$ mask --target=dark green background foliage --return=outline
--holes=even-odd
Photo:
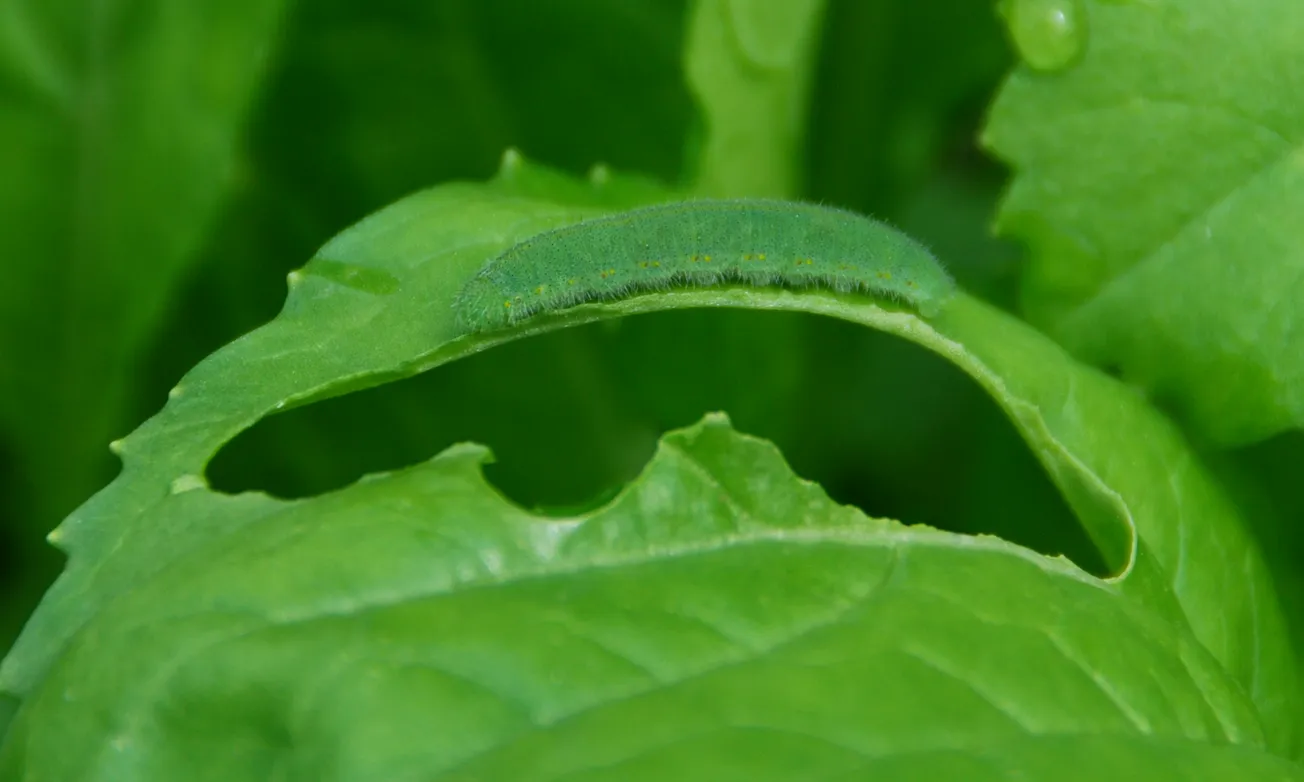
[[[969,534],[988,533],[1103,576],[1117,575],[1127,551],[1105,528],[1117,518],[1068,476],[1081,452],[1101,453],[1099,474],[1148,476],[1174,494],[1154,501],[1181,524],[1187,503],[1229,510],[1260,544],[1294,639],[1304,639],[1304,491],[1304,377],[1299,350],[1301,239],[1290,235],[1298,205],[1304,64],[1281,67],[1304,13],[1267,0],[1235,14],[1212,0],[1192,4],[1086,1],[1093,49],[1060,76],[1023,67],[997,9],[974,0],[828,0],[809,69],[794,65],[800,131],[756,135],[785,153],[777,163],[730,159],[710,144],[730,132],[791,122],[756,109],[745,89],[692,81],[712,58],[687,41],[696,4],[680,0],[311,0],[120,1],[14,0],[0,18],[0,528],[0,649],[8,648],[65,562],[43,537],[120,470],[107,445],[158,412],[181,376],[214,351],[277,316],[286,300],[286,278],[331,238],[369,214],[432,184],[493,180],[509,147],[531,162],[524,183],[472,191],[467,203],[535,185],[557,204],[598,163],[613,171],[630,204],[661,189],[711,192],[756,177],[769,192],[847,207],[885,219],[932,247],[967,292],[993,309],[962,309],[938,328],[997,374],[1002,390],[935,340],[929,353],[886,326],[786,310],[673,308],[518,339],[423,373],[402,372],[263,419],[220,448],[206,470],[212,489],[237,495],[221,511],[295,528],[295,506],[264,501],[315,497],[374,473],[426,463],[403,479],[422,486],[472,486],[476,469],[521,507],[556,516],[594,507],[668,459],[666,441],[714,466],[723,410],[736,430],[774,443],[736,445],[759,473],[790,481],[783,466],[871,516]],[[1260,662],[1223,647],[1191,652],[1185,636],[1129,650],[1137,661],[1179,653],[1203,697],[1222,692],[1218,664],[1266,717],[1219,711],[1221,736],[1267,735],[1271,750],[1287,755],[1303,718],[1256,689]],[[1133,757],[1209,770],[1263,764],[1263,779],[1296,773],[1253,751],[1191,741],[1197,731],[1134,747],[1121,735],[1059,748],[1076,756]],[[1076,392],[1150,433],[1147,400],[1179,424],[1117,449],[1088,423],[1078,443],[1053,419],[1042,442],[1021,405],[1034,398],[1047,419]],[[941,611],[936,593],[984,588],[957,560],[952,582],[926,557],[876,622],[910,626],[912,612]],[[1155,618],[1073,584],[1055,593],[1112,632],[1148,635]],[[965,324],[1022,316],[1077,356],[1135,384],[1135,393],[1059,364],[1049,342],[1002,324],[977,339]],[[853,582],[804,583],[777,558],[773,593],[862,598]],[[1002,563],[987,575],[1014,585],[1048,580],[1004,544],[982,538]],[[881,774],[981,774],[985,759],[961,752]],[[148,593],[169,594],[163,577],[105,611],[124,627],[149,624]],[[218,585],[263,554],[234,545],[214,553],[203,577]],[[885,584],[905,557],[833,553]],[[500,595],[422,619],[455,627],[499,609]],[[52,675],[77,683],[77,660],[132,646],[74,647]],[[1035,372],[999,374],[1013,346],[1048,358]],[[1036,774],[1063,756],[1041,746],[1008,750]],[[275,650],[260,647],[281,687],[305,687]],[[738,736],[739,757],[764,744],[795,764],[809,752]],[[518,599],[540,607],[580,597],[524,587]],[[404,709],[399,694],[344,694],[371,708]],[[844,656],[866,640],[850,633],[808,653]],[[373,553],[411,552],[412,539],[372,539]],[[781,646],[789,627],[778,621],[749,635]],[[736,564],[724,553],[690,566],[727,574]],[[607,595],[630,588],[618,573],[592,576]],[[1092,639],[1066,632],[1064,643],[1091,659]],[[1035,621],[1003,603],[992,623]],[[839,518],[829,527],[865,535],[867,520]],[[478,452],[442,450],[468,440],[490,448],[492,464]],[[979,638],[990,616],[954,616]],[[809,686],[823,707],[837,698],[827,681]],[[1012,748],[1020,739],[998,731],[981,739]],[[782,502],[750,485],[758,509]],[[628,532],[618,506],[602,524]],[[1178,584],[1183,610],[1204,600]],[[1145,472],[1154,462],[1172,464],[1173,478]],[[389,772],[379,760],[350,779]],[[513,773],[510,756],[484,778]],[[512,518],[485,536],[516,534]],[[1255,554],[1242,581],[1258,586]],[[1194,638],[1218,633],[1193,618]],[[340,334],[377,327],[363,317]],[[0,701],[0,726],[17,707]]]

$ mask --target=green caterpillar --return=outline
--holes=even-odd
[[[469,333],[502,328],[532,316],[598,300],[610,300],[678,285],[705,286],[733,282],[759,286],[822,287],[841,292],[866,292],[900,300],[927,316],[934,315],[954,289],[954,282],[928,250],[904,234],[880,222],[847,211],[805,203],[755,199],[700,200],[654,206],[585,221],[526,239],[489,261],[464,287],[453,304],[458,325]]]

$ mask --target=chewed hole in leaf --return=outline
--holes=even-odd
[[[345,486],[366,474],[396,469],[424,460],[454,443],[473,440],[490,446],[496,460],[485,468],[486,477],[521,507],[564,515],[605,503],[645,468],[663,432],[693,424],[709,411],[725,411],[739,431],[774,441],[797,475],[820,484],[835,501],[860,507],[866,514],[970,534],[989,533],[1052,556],[1063,554],[1091,573],[1107,574],[1104,562],[1011,424],[978,387],[947,362],[902,340],[841,322],[801,314],[690,310],[641,316],[519,340],[413,378],[299,408],[264,420],[226,445],[210,465],[209,480],[218,491],[262,490],[281,497],[309,496]]]

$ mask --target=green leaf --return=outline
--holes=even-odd
[[[930,322],[898,307],[851,295],[738,286],[667,291],[542,315],[510,331],[465,337],[454,328],[450,303],[465,280],[499,250],[540,230],[669,195],[607,173],[583,184],[528,165],[511,153],[493,183],[445,185],[402,200],[335,238],[291,279],[291,294],[277,319],[210,356],[180,382],[164,410],[119,444],[125,472],[55,531],[71,562],[0,669],[0,688],[26,698],[4,750],[8,763],[94,764],[95,748],[55,758],[50,735],[154,748],[154,739],[93,721],[98,713],[150,714],[138,725],[167,732],[164,751],[195,758],[226,718],[249,731],[221,745],[246,747],[212,768],[238,774],[227,762],[263,769],[266,737],[306,730],[366,769],[386,769],[417,734],[368,734],[347,717],[394,712],[422,736],[461,695],[403,699],[427,684],[320,680],[373,643],[370,607],[378,599],[400,614],[394,632],[444,627],[416,645],[451,644],[501,677],[498,706],[466,691],[490,727],[467,718],[465,739],[491,747],[584,699],[612,698],[612,715],[566,723],[563,734],[528,740],[478,762],[533,765],[532,741],[593,764],[585,749],[642,740],[619,725],[675,731],[702,704],[811,718],[856,752],[902,751],[931,736],[929,748],[984,746],[1056,730],[1134,734],[1296,751],[1297,671],[1267,573],[1236,509],[1172,426],[1128,388],[1073,361],[1042,334],[962,294]],[[529,516],[486,491],[478,472],[483,450],[458,446],[428,464],[298,503],[209,491],[202,475],[211,456],[237,433],[274,412],[405,377],[516,338],[624,314],[701,307],[743,307],[824,314],[901,337],[938,353],[974,378],[1006,412],[1116,574],[1105,581],[1008,543],[870,521],[793,482],[769,445],[738,445],[720,420],[669,439],[640,481],[609,507],[562,522]],[[663,597],[736,621],[756,657],[728,690],[688,688],[690,705],[664,698],[618,702],[632,684],[724,664],[692,644],[681,650],[677,624],[660,639],[638,634],[612,599],[628,600],[633,617]],[[748,700],[738,684],[772,669],[771,651],[803,647],[795,629],[846,623],[828,614],[903,580],[909,609],[865,620],[830,643],[829,672],[782,673]],[[567,627],[612,622],[644,669],[613,674],[530,619],[561,615]],[[526,573],[559,556],[579,581],[537,583]],[[554,693],[538,669],[561,658],[580,660]],[[484,573],[525,591],[453,588]],[[446,583],[452,603],[426,606],[419,584]],[[658,553],[681,545],[702,554],[682,567]],[[897,641],[919,640],[924,662],[902,660]],[[867,676],[863,699],[844,698],[850,676]],[[146,748],[120,762],[171,763]],[[140,685],[161,670],[177,674],[158,690]],[[880,691],[895,711],[889,720],[873,709]],[[860,651],[890,656],[857,668]],[[114,677],[85,673],[110,663]],[[1035,640],[1050,631],[1062,648]]]
[[[257,0],[88,4],[71,0],[16,0],[5,4],[0,34],[0,190],[0,356],[0,427],[21,455],[31,493],[27,513],[38,525],[51,523],[102,483],[111,463],[103,447],[119,428],[137,354],[164,312],[168,297],[192,261],[215,210],[234,175],[238,132],[265,68],[284,3]]]
[[[1304,425],[1304,374],[1300,305],[1304,298],[1304,237],[1295,226],[1304,201],[1304,174],[1298,149],[1304,138],[1304,110],[1293,87],[1304,79],[1297,43],[1304,34],[1304,7],[1288,0],[1253,3],[1165,2],[1086,2],[1081,6],[1084,50],[1078,63],[1054,72],[1015,71],[996,100],[985,135],[987,144],[1015,167],[1017,175],[1000,213],[999,230],[1024,239],[1034,252],[1024,300],[1035,321],[1050,324],[1077,353],[1095,363],[1121,367],[1126,376],[1162,399],[1174,401],[1203,435],[1221,444],[1241,444]],[[1048,0],[1012,0],[1011,6],[1045,4]]]
[[[1106,376],[1075,363],[1048,339],[1017,320],[970,299],[960,297],[938,322],[939,332],[955,342],[937,347],[983,385],[1010,416],[1109,561],[1118,565],[1121,539],[1129,530],[1137,536],[1121,582],[1131,595],[1160,611],[1174,598],[1199,639],[1248,690],[1260,708],[1276,749],[1292,755],[1300,750],[1300,686],[1295,661],[1268,571],[1241,512],[1171,423],[1130,390]]]
[[[703,115],[702,146],[697,155],[694,190],[700,194],[719,197],[754,196],[791,197],[797,190],[811,76],[825,0],[696,0],[684,56],[686,76]]]
[[[646,182],[601,174],[583,183],[553,171],[525,164],[517,152],[508,151],[497,179],[489,185],[446,185],[414,195],[359,223],[324,246],[303,269],[290,275],[290,294],[278,318],[200,362],[172,391],[163,411],[113,446],[124,462],[123,474],[64,521],[50,539],[70,554],[70,564],[0,669],[0,689],[20,694],[29,689],[74,630],[95,611],[100,599],[128,588],[175,556],[210,545],[214,536],[256,520],[240,500],[166,522],[171,532],[165,540],[151,533],[161,518],[173,518],[172,502],[186,503],[191,490],[204,485],[206,464],[226,441],[268,414],[408,376],[500,341],[501,337],[457,343],[450,302],[465,280],[488,258],[523,237],[589,215],[644,203],[652,192]]]
[[[875,771],[914,778],[924,770],[1044,765],[1076,744],[1104,744],[1098,764],[1139,763],[1149,779],[1183,778],[1170,767],[1179,748],[1187,764],[1200,755],[1269,780],[1292,770],[1252,750],[1263,746],[1259,723],[1241,690],[1182,627],[1136,605],[1116,587],[997,539],[956,535],[866,518],[793,477],[772,445],[736,435],[721,415],[667,436],[645,473],[607,507],[562,519],[534,517],[503,501],[481,479],[481,447],[457,446],[426,463],[306,501],[224,500],[201,490],[190,492],[192,508],[241,501],[260,518],[161,570],[104,607],[25,704],[0,755],[0,775],[23,769],[27,779],[265,779],[277,772],[303,778],[544,780],[584,773],[588,779],[714,779],[751,770],[768,780]]]

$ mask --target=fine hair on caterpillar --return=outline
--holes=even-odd
[[[540,313],[556,311],[591,301],[608,300],[679,286],[691,287],[735,283],[757,286],[818,287],[844,293],[860,292],[898,300],[931,317],[954,289],[954,282],[933,255],[918,242],[886,224],[849,211],[806,203],[760,199],[715,200],[704,199],[648,207],[588,220],[527,238],[490,260],[464,287],[453,304],[459,327],[470,333],[505,327]]]

